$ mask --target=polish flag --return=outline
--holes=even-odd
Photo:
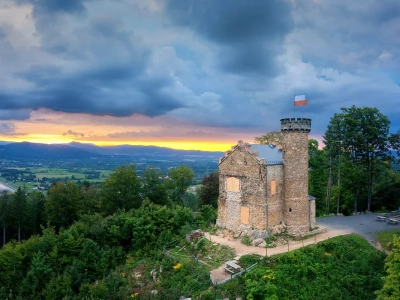
[[[308,104],[308,100],[307,102],[305,95],[299,95],[295,96],[294,106],[304,106]]]

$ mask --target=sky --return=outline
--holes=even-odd
[[[180,149],[227,150],[239,140],[253,142],[255,137],[270,131],[280,130],[280,119],[294,117],[294,95],[305,94],[309,105],[296,108],[296,117],[312,118],[311,138],[321,140],[331,117],[343,107],[376,107],[391,120],[391,132],[400,130],[400,1],[396,0],[217,0],[0,0],[0,140],[51,143],[67,143],[73,141],[103,145],[125,144],[162,146]]]

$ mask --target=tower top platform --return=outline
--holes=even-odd
[[[285,118],[280,120],[281,122],[281,130],[282,132],[287,131],[297,131],[310,132],[311,130],[311,119],[303,118]]]

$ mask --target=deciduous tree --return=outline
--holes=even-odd
[[[326,133],[324,137],[326,146],[331,156],[338,157],[345,155],[351,159],[354,168],[361,167],[364,172],[357,172],[361,176],[366,175],[367,185],[367,210],[370,212],[373,181],[377,165],[386,159],[390,159],[389,144],[389,127],[390,123],[389,119],[375,108],[368,107],[358,108],[354,106],[348,108],[341,108],[342,112],[334,115],[331,119]],[[362,178],[354,177],[355,182],[354,186],[357,187],[354,191],[354,203],[356,204],[360,190],[359,189]]]
[[[112,214],[119,209],[123,209],[128,210],[140,207],[141,203],[141,186],[137,174],[135,165],[130,164],[128,165],[124,165],[118,168],[106,179],[101,191],[101,209],[104,214]]]
[[[258,137],[255,137],[255,142],[259,144],[271,144],[275,145],[279,147],[282,147],[282,143],[283,137],[281,131],[272,131]]]
[[[167,188],[165,183],[163,174],[161,170],[153,166],[150,166],[143,170],[141,179],[142,185],[142,189],[143,199],[148,199],[152,202],[158,204],[163,205],[167,203]]]
[[[45,211],[46,217],[50,224],[54,225],[58,228],[68,226],[78,219],[78,214],[80,210],[80,201],[79,189],[75,182],[67,181],[67,183],[61,182],[57,182],[52,184],[50,188],[47,200],[45,204]]]
[[[184,207],[185,204],[184,197],[187,189],[193,181],[194,173],[192,169],[183,165],[179,167],[175,168],[169,170],[168,175],[171,180],[170,184],[172,200],[177,203],[181,202]]]
[[[219,173],[220,172],[216,171],[212,173],[208,175],[207,175],[203,178],[201,183],[202,185],[198,193],[199,193],[199,197],[201,201],[201,205],[211,205],[216,208],[218,204],[217,202],[219,194]]]
[[[81,213],[84,214],[93,214],[97,212],[98,212],[100,204],[99,199],[99,197],[100,193],[98,188],[94,186],[90,181],[84,180],[80,187],[81,203]]]

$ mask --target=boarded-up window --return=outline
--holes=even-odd
[[[246,225],[250,224],[250,212],[248,207],[241,207],[241,222],[242,224],[246,224]]]
[[[240,180],[234,177],[227,177],[226,182],[226,190],[229,191],[236,192],[240,192]]]
[[[271,195],[277,194],[276,193],[276,180],[274,179],[273,178],[270,182],[270,191]]]

